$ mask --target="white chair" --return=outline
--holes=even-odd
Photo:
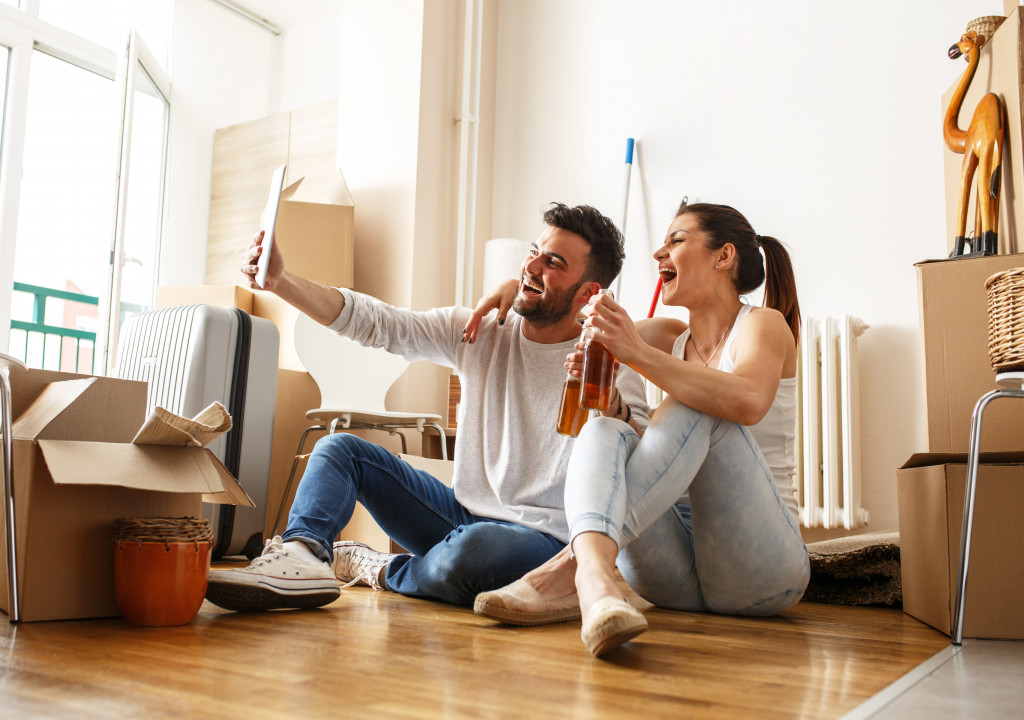
[[[300,312],[295,321],[293,342],[297,355],[318,386],[321,393],[321,407],[309,410],[305,416],[314,423],[301,434],[272,533],[277,534],[283,510],[289,497],[297,467],[304,457],[303,451],[307,436],[312,432],[325,431],[330,434],[344,430],[368,429],[385,431],[401,438],[402,452],[406,453],[406,440],[400,429],[416,429],[422,434],[428,426],[438,431],[443,459],[447,460],[447,444],[440,414],[390,411],[385,407],[385,398],[389,389],[407,369],[409,362],[399,356],[380,349],[362,346],[329,330]]]

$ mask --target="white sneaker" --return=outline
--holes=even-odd
[[[262,554],[253,560],[249,566],[241,569],[218,569],[210,571],[205,599],[223,608],[235,611],[257,611],[284,608],[316,608],[327,604],[340,597],[340,588],[329,563],[320,560],[310,561],[284,543],[279,535],[267,541]]]
[[[397,555],[379,552],[362,543],[351,541],[340,541],[333,544],[334,557],[332,565],[336,578],[344,584],[342,587],[346,588],[356,584],[368,585],[375,590],[384,589],[381,583],[383,571]]]

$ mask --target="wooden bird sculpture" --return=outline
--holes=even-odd
[[[967,244],[966,225],[972,179],[977,175],[976,216],[974,237],[971,242],[972,251],[987,254],[997,254],[998,205],[1002,148],[1004,138],[1004,108],[998,96],[989,92],[979,101],[967,130],[959,130],[958,118],[963,100],[976,71],[979,58],[979,44],[976,31],[970,31],[948,50],[951,60],[966,55],[968,66],[954,93],[947,110],[943,126],[943,134],[946,145],[952,151],[963,155],[953,256],[962,255]]]

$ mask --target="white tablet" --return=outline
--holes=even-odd
[[[275,170],[271,183],[269,197],[263,216],[263,223],[261,229],[264,234],[262,245],[262,250],[257,263],[256,283],[262,289],[265,285],[271,249],[274,241],[274,232],[287,164],[283,164]]]

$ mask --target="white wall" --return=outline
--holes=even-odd
[[[662,0],[503,0],[500,13],[493,236],[534,238],[538,231],[537,207],[550,200],[591,203],[619,221],[626,137],[636,137],[639,153],[631,185],[622,298],[634,317],[645,317],[657,279],[651,256],[682,197],[733,205],[745,213],[758,233],[775,236],[789,246],[795,265],[802,309],[806,315],[852,313],[872,326],[860,339],[864,503],[871,512],[871,530],[897,527],[895,470],[911,453],[926,449],[914,262],[945,255],[941,94],[960,77],[965,63],[950,61],[945,54],[973,17],[1004,12],[999,0],[869,0],[853,3]]]
[[[273,36],[209,0],[174,0],[171,72],[172,77],[167,220],[162,248],[160,283],[166,285],[198,285],[204,282],[212,167],[213,135],[215,129],[271,114],[269,72]]]

